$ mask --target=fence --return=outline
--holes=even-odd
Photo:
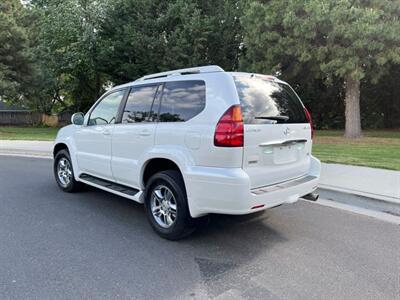
[[[56,115],[48,115],[36,112],[16,110],[6,110],[4,111],[0,111],[0,125],[30,126],[33,125],[43,124],[56,127],[66,125],[70,123],[71,113],[63,113]]]

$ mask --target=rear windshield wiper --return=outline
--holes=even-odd
[[[284,115],[280,115],[282,116],[256,116],[255,119],[264,119],[278,121],[285,121],[289,120],[289,117]]]

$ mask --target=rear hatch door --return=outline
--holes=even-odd
[[[247,73],[233,76],[239,97],[243,116],[244,128],[243,168],[250,178],[251,182],[251,188],[256,188],[276,184],[306,175],[310,167],[311,141],[311,128],[305,112],[305,108],[297,95],[289,85],[272,77]]]

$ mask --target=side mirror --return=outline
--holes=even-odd
[[[84,114],[80,112],[76,113],[74,113],[71,118],[71,123],[75,125],[83,125],[84,121]]]

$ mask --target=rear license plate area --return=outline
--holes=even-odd
[[[290,145],[286,146],[275,146],[273,150],[273,159],[275,164],[284,164],[291,163],[297,161],[297,150],[296,145]]]

